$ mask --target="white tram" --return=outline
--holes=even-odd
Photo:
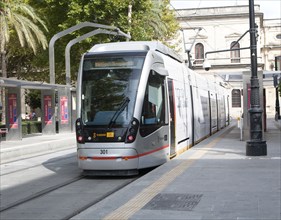
[[[228,96],[222,87],[210,81],[190,70],[177,54],[159,42],[120,42],[116,43],[100,44],[93,47],[90,51],[83,55],[79,69],[77,89],[77,109],[78,115],[76,123],[76,132],[78,152],[78,165],[88,175],[130,175],[137,174],[140,169],[157,166],[164,163],[174,156],[186,150],[196,143],[229,124],[228,115]]]

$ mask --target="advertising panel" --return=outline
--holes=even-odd
[[[18,127],[17,110],[17,95],[15,94],[8,94],[8,103],[9,119],[9,124],[11,129],[17,129]]]
[[[60,110],[61,120],[61,124],[68,124],[68,98],[65,96],[61,96],[60,99]]]
[[[52,97],[49,95],[45,95],[44,98],[44,118],[45,124],[52,124]]]

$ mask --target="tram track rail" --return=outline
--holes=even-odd
[[[14,202],[5,206],[0,208],[0,213],[1,213],[8,210],[20,205],[24,204],[25,203],[33,200],[43,196],[49,193],[59,189],[75,182],[80,180],[85,177],[82,175],[78,176],[77,176],[69,180],[64,182],[47,188],[33,194],[24,198]]]
[[[2,174],[0,172],[0,177],[5,176],[19,172],[20,172],[30,169],[42,166],[42,163],[39,163],[31,166],[27,166],[23,168],[19,169],[9,172]],[[55,162],[69,159],[75,156],[73,155],[65,157],[62,158],[54,159],[53,160],[49,162],[45,162],[44,165],[46,165],[51,164]],[[17,162],[18,161],[12,161],[14,162],[4,163],[6,164],[1,164],[1,166],[4,165],[6,165]],[[36,158],[39,156],[33,156],[35,157],[30,157],[32,158]],[[44,154],[47,155],[49,154]]]
[[[145,173],[130,177],[88,177],[79,171],[74,164],[75,155],[69,151],[56,154],[58,152],[53,152],[45,153],[40,156],[36,155],[16,161],[11,161],[1,164],[2,171],[0,177],[2,177],[1,184],[1,204],[0,211],[1,219],[56,219],[61,219],[66,220],[70,219],[106,198],[116,192],[145,174]],[[46,180],[46,186],[44,180]]]
[[[120,186],[111,190],[105,194],[101,197],[94,200],[86,205],[83,206],[61,219],[62,220],[69,220],[77,215],[82,212],[86,210],[92,206],[105,199],[110,196],[117,191],[128,185],[137,179],[138,178],[131,180],[133,181],[125,182]]]
[[[40,153],[34,153],[31,155],[23,155],[16,158],[18,159],[7,159],[3,158],[0,162],[0,165],[4,165],[15,162],[19,162],[19,161],[31,159],[36,158],[43,156],[44,156],[64,151],[73,149],[76,150],[76,148],[72,146],[70,147],[57,150],[47,151]]]
[[[136,180],[144,174],[136,176],[133,178],[125,178],[117,177],[109,178],[111,177],[89,178],[85,177],[84,175],[78,176],[62,183],[45,189],[41,191],[8,205],[1,208],[0,211],[1,216],[5,219],[5,216],[9,216],[9,218],[13,218],[9,215],[16,213],[20,213],[18,219],[29,219],[24,215],[27,213],[22,213],[22,207],[32,207],[31,210],[24,208],[28,212],[40,208],[37,204],[40,204],[40,199],[45,200],[52,193],[60,193],[59,190],[63,191],[69,186],[83,180],[92,182],[92,187],[98,182],[104,182],[106,183],[101,185],[108,185],[106,184],[112,181],[117,180],[119,183],[105,190],[105,193],[97,193],[93,195],[90,200],[88,198],[87,202],[83,201],[83,196],[80,192],[75,192],[75,201],[71,201],[76,204],[74,209],[68,209],[68,211],[60,213],[59,217],[53,218],[48,215],[49,219],[55,219],[68,220],[108,197],[117,191],[128,185]],[[53,204],[60,204],[55,201],[53,201]],[[78,187],[76,186],[72,186],[73,188]],[[91,187],[90,185],[88,189]]]

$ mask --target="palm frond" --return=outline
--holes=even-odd
[[[21,22],[18,22],[18,18],[17,20],[18,15],[14,13],[14,14],[11,15],[9,20],[11,21],[9,22],[13,24],[13,29],[15,30],[18,36],[19,41],[21,46],[24,47],[25,45],[24,31],[23,33]],[[10,27],[11,28],[12,30],[12,27]]]
[[[9,35],[8,21],[6,17],[2,15],[0,15],[0,27],[1,35],[0,33],[1,38],[1,42],[2,40],[5,41],[9,41],[10,36]]]
[[[33,50],[35,54],[37,49],[37,44],[40,43],[45,50],[48,44],[45,36],[37,24],[41,25],[47,32],[48,30],[44,22],[37,15],[32,7],[20,1],[8,1],[6,2],[1,2],[0,21],[0,27],[1,34],[0,32],[1,42],[1,50],[4,50],[5,46],[9,41],[9,35],[12,29],[16,31],[21,46],[24,47],[26,42]]]
[[[37,16],[37,15],[32,7],[26,4],[22,3],[21,5],[20,3],[20,7],[21,11],[20,9],[21,12],[26,14],[30,16],[34,22],[34,23],[38,23],[37,22],[44,27],[45,30],[48,31],[48,29],[43,20],[39,19],[41,18]]]
[[[36,41],[35,39],[36,38],[37,40],[42,46],[45,49],[47,46],[48,45],[47,40],[44,34],[37,25],[32,22],[32,21],[25,17],[20,15],[19,17],[22,22],[23,20],[23,25],[25,25],[25,27],[28,31],[29,33],[27,38],[33,42],[37,42]],[[35,36],[35,38],[33,37]]]

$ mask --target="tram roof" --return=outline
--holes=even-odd
[[[158,41],[132,41],[130,42],[118,42],[112,43],[98,44],[92,47],[89,51],[91,53],[97,53],[95,52],[101,53],[116,52],[143,51],[147,51],[152,50],[157,51],[181,62],[183,62],[183,59],[175,52],[170,48]]]

